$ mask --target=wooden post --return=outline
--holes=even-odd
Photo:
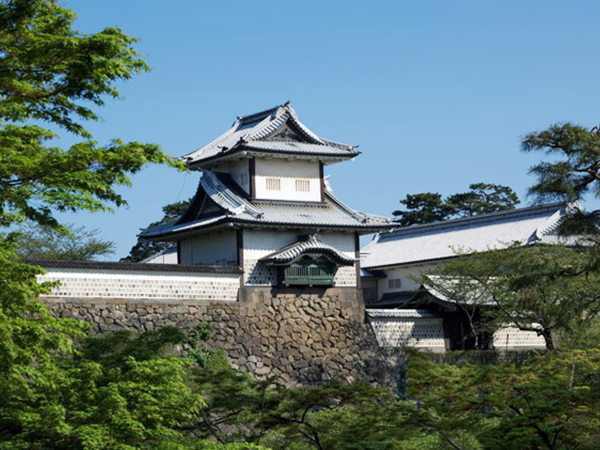
[[[360,244],[359,235],[357,231],[355,234],[355,258],[357,259],[355,263],[356,271],[356,277],[357,279],[356,284],[358,289],[361,289],[361,281],[360,256]]]
[[[325,202],[325,189],[324,170],[324,166],[322,161],[319,161],[319,168],[320,184],[321,202]]]
[[[251,199],[255,199],[256,195],[255,174],[255,158],[250,158],[249,161],[249,167],[250,189],[250,197]]]
[[[237,252],[237,261],[238,265],[242,270],[242,274],[240,278],[240,287],[244,287],[244,275],[243,271],[244,267],[243,254],[243,229],[239,228],[236,230]]]

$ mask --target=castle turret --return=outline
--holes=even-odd
[[[142,234],[144,238],[177,241],[179,264],[238,265],[244,269],[243,285],[248,286],[359,286],[358,236],[391,228],[395,225],[389,219],[353,211],[335,198],[324,179],[324,166],[354,158],[359,154],[355,147],[326,140],[318,136],[301,123],[292,107],[287,103],[262,112],[238,118],[230,129],[211,143],[182,157],[190,169],[203,171],[197,192],[188,210],[176,222],[145,230]]]

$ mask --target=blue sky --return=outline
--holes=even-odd
[[[79,15],[74,28],[90,33],[115,25],[141,40],[137,46],[152,70],[118,86],[124,99],[109,102],[99,112],[104,120],[90,127],[98,141],[106,142],[112,137],[160,144],[165,152],[178,156],[202,146],[226,130],[238,115],[249,114],[291,100],[301,120],[316,133],[328,139],[359,146],[363,153],[354,161],[326,167],[336,196],[355,209],[389,216],[407,193],[436,192],[446,195],[467,190],[469,184],[482,181],[512,186],[527,206],[526,189],[533,181],[526,171],[544,156],[520,153],[520,139],[528,132],[547,128],[550,124],[567,121],[592,128],[600,122],[599,2],[517,1],[404,1],[288,1],[239,1],[69,0],[63,3]],[[192,196],[199,178],[199,173],[184,174],[162,167],[151,167],[133,178],[133,186],[123,191],[131,206],[113,213],[68,215],[62,220],[100,229],[103,238],[117,242],[116,259],[127,255],[140,228],[161,217],[161,206]]]

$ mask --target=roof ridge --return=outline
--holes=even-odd
[[[245,137],[252,139],[263,139],[271,134],[282,125],[286,122],[290,115],[286,112],[277,116],[273,119],[260,128],[254,131],[250,130],[248,134]],[[266,120],[269,117],[265,117]]]
[[[351,215],[355,220],[359,220],[363,223],[370,219],[390,221],[388,217],[369,214],[358,211],[353,209],[346,205],[334,196],[332,192],[328,190],[324,190],[325,196],[330,198],[331,201]]]
[[[451,227],[457,224],[473,222],[482,222],[491,221],[506,216],[518,216],[537,211],[541,212],[545,210],[556,208],[565,208],[568,202],[555,202],[557,203],[530,206],[523,208],[519,208],[478,215],[428,223],[405,226],[400,226],[386,234],[386,236],[405,234],[409,234],[415,231],[421,231],[431,229],[441,229]]]
[[[257,117],[263,116],[267,117],[275,112],[279,109],[289,105],[289,101],[285,103],[262,111],[243,116],[237,116],[236,122],[234,124],[238,122],[250,122],[254,121]],[[254,120],[249,120],[253,118]]]
[[[245,212],[257,218],[261,217],[262,213],[246,202],[227,187],[218,177],[214,172],[205,170],[201,179],[200,182],[206,192],[217,204],[235,215]]]
[[[339,263],[349,265],[353,264],[357,259],[348,257],[331,245],[324,242],[318,238],[317,233],[313,233],[308,239],[301,239],[261,258],[260,261],[267,264],[286,264],[292,262],[305,253],[313,251],[331,254]]]

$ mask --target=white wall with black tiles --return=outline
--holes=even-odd
[[[53,297],[92,298],[125,298],[138,299],[143,298],[165,300],[236,300],[240,283],[240,275],[235,274],[170,273],[115,271],[92,271],[88,269],[49,269],[46,274],[38,276],[38,282],[60,281],[60,285],[53,288],[48,296]]]

